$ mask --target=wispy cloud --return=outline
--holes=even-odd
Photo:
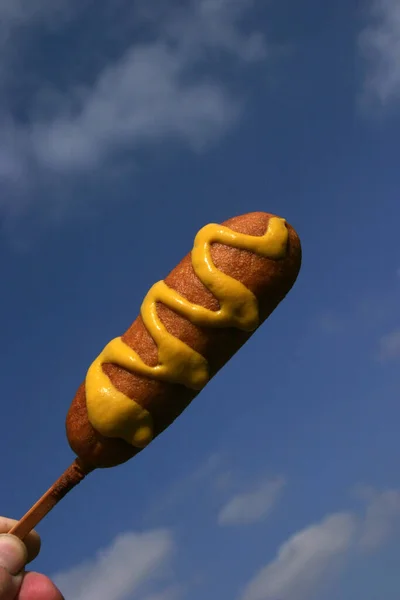
[[[381,361],[387,361],[395,359],[400,357],[400,329],[396,329],[391,332],[384,335],[379,341],[379,349],[378,356]]]
[[[180,51],[172,50],[165,42],[131,47],[120,60],[104,69],[92,88],[87,89],[75,115],[66,109],[51,122],[37,123],[31,127],[32,151],[41,164],[58,169],[76,169],[92,167],[98,164],[117,148],[127,143],[133,148],[143,145],[174,138],[185,142],[195,149],[200,149],[221,135],[237,117],[238,106],[235,101],[221,85],[211,81],[184,82],[189,67],[186,55]],[[71,89],[71,96],[76,97],[77,91]]]
[[[326,334],[343,334],[347,335],[352,334],[360,328],[364,331],[369,330],[374,332],[381,331],[396,319],[398,314],[399,295],[397,286],[389,286],[385,289],[375,290],[373,292],[366,290],[357,298],[352,302],[348,304],[345,310],[339,310],[331,308],[327,308],[317,313],[311,324],[315,328],[320,332]]]
[[[272,480],[267,480],[248,490],[234,495],[221,509],[218,516],[218,523],[225,526],[230,525],[248,525],[259,521],[267,517],[273,509],[281,494],[285,485],[285,481],[282,477]]]
[[[182,506],[190,502],[190,498],[194,496],[199,500],[200,497],[203,503],[209,494],[213,496],[215,489],[220,486],[222,476],[226,474],[225,465],[225,458],[221,455],[216,453],[211,455],[198,465],[189,473],[180,478],[161,491],[163,500],[161,504],[158,500],[150,504],[146,512],[144,519],[146,523],[151,522],[156,518],[163,517],[168,513],[176,514]]]
[[[361,550],[371,551],[380,547],[400,532],[400,491],[396,490],[387,490],[381,493],[377,493],[373,488],[364,488],[362,495],[368,502],[363,522],[361,536],[359,540],[359,546]]]
[[[13,52],[2,51],[0,62],[0,77],[4,93],[0,102],[0,125],[3,133],[0,142],[0,185],[7,185],[8,192],[17,186],[20,196],[27,178],[31,187],[38,177],[37,173],[74,173],[95,169],[124,149],[133,153],[143,148],[172,141],[184,144],[194,151],[202,151],[221,137],[235,124],[241,113],[245,96],[244,90],[232,85],[232,64],[238,69],[269,58],[267,41],[262,33],[242,28],[243,21],[258,0],[191,0],[185,3],[162,3],[155,3],[150,7],[140,0],[135,8],[134,21],[143,25],[141,35],[127,35],[127,43],[112,54],[99,45],[91,50],[104,58],[96,72],[86,76],[78,64],[70,66],[71,72],[60,89],[44,75],[36,74],[35,84],[26,93],[27,100],[22,120],[13,106],[12,88],[8,89],[8,75],[17,67],[11,62],[15,51],[29,55],[29,37],[22,33],[31,30],[47,32],[50,27],[65,28],[68,22],[82,12],[87,3],[41,0],[29,2],[2,0],[0,4],[1,37],[4,45],[11,35]],[[3,194],[0,211],[10,207],[17,199],[16,195]],[[133,18],[131,13],[118,10],[118,19],[124,23]],[[107,0],[101,10],[111,9],[111,1]],[[40,37],[35,36],[35,45],[40,44]]]
[[[338,334],[342,333],[346,331],[346,317],[335,312],[331,310],[326,310],[316,316],[315,323],[317,327],[321,332],[329,335],[334,334]]]
[[[400,491],[395,489],[378,491],[371,487],[360,486],[355,490],[357,499],[362,502],[361,511],[348,511],[331,514],[293,534],[279,547],[274,558],[259,570],[238,595],[241,600],[309,600],[319,593],[356,559],[360,561],[365,555],[378,551],[400,532]],[[65,572],[54,575],[54,580],[66,597],[78,600],[175,600],[190,597],[189,586],[173,579],[174,570],[172,560],[176,558],[178,548],[172,531],[167,528],[140,532],[127,532],[116,537],[109,546],[99,551],[95,557]],[[236,514],[237,523],[249,522],[248,515],[239,510]],[[262,512],[258,504],[257,511],[258,517]],[[189,584],[193,585],[193,578],[189,575]],[[275,492],[280,488],[276,479]],[[210,530],[210,540],[214,533]],[[261,497],[261,486],[258,491]]]
[[[331,569],[335,567],[338,560],[349,547],[353,539],[356,527],[352,514],[341,513],[329,516],[319,523],[313,525],[295,534],[281,546],[275,559],[260,571],[249,584],[243,593],[242,600],[274,600],[278,598],[284,600],[302,600],[307,598],[327,576]]]
[[[55,574],[54,580],[66,598],[72,598],[76,600],[122,600],[128,597],[133,599],[150,585],[159,584],[171,558],[176,550],[174,539],[170,531],[166,530],[156,530],[142,533],[127,532],[117,537],[110,546],[99,551],[94,559],[73,568],[66,572]],[[146,597],[156,600],[172,600],[175,596],[175,592],[169,589],[157,591],[155,589],[153,595]]]
[[[335,513],[312,525],[296,533],[281,545],[274,559],[258,571],[242,593],[240,600],[308,600],[319,592],[321,586],[325,585],[347,565],[349,560],[367,551],[375,551],[383,546],[400,526],[400,492],[395,490],[380,492],[365,487],[360,495],[367,504],[363,516],[350,512]]]
[[[361,53],[366,62],[365,92],[368,97],[384,106],[394,101],[400,100],[400,4],[398,0],[372,0],[369,22],[359,39],[359,45]]]
[[[65,0],[54,0],[54,3],[50,0],[31,0],[29,3],[24,0],[0,0],[0,39],[4,42],[6,38],[10,33],[23,23],[25,23],[30,20],[41,20],[49,17],[52,13],[57,14],[61,7],[63,9],[67,6]]]
[[[348,347],[351,343],[359,352],[361,336],[364,341],[362,345],[362,351],[369,353],[371,360],[383,363],[400,359],[400,328],[395,325],[398,321],[398,308],[400,297],[396,286],[389,286],[385,289],[363,294],[344,310],[336,311],[332,309],[327,309],[317,314],[312,318],[305,342],[315,345],[315,335],[329,335],[335,343],[341,344],[345,343]]]
[[[157,502],[149,505],[144,518],[146,523],[152,523],[155,518],[177,516],[181,520],[183,507],[191,503],[194,498],[213,512],[217,510],[217,521],[220,526],[248,525],[258,522],[268,517],[281,496],[286,485],[286,481],[283,477],[267,478],[265,476],[253,475],[251,484],[244,482],[243,474],[237,471],[229,460],[229,456],[219,453],[214,453],[194,468],[190,472],[161,491],[163,502]]]

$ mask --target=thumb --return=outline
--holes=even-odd
[[[13,600],[15,599],[22,581],[23,575],[22,571],[27,561],[27,551],[25,546],[17,537],[6,534],[0,534],[0,600]]]

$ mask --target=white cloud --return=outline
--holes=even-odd
[[[379,356],[380,360],[385,361],[391,360],[400,357],[400,329],[396,329],[382,337],[379,342]]]
[[[365,508],[362,515],[351,512],[340,512],[332,514],[292,535],[281,545],[273,559],[258,571],[240,595],[240,600],[310,600],[322,592],[323,586],[328,586],[343,568],[350,566],[352,560],[361,558],[367,553],[376,552],[400,532],[400,490],[377,491],[373,488],[359,487],[356,491]],[[119,536],[106,548],[98,552],[96,557],[54,577],[55,581],[67,598],[78,600],[157,600],[177,600],[191,591],[186,586],[178,585],[172,579],[171,561],[177,549],[171,530],[159,529],[140,533],[128,532]]]
[[[269,480],[262,482],[256,487],[245,492],[234,495],[222,508],[218,516],[218,523],[221,525],[245,525],[255,523],[266,517],[271,512],[283,489],[285,482],[283,478],[279,478],[274,480]]]
[[[193,53],[196,48],[222,49],[228,52],[244,61],[251,61],[266,58],[267,52],[264,36],[257,32],[244,34],[237,25],[247,11],[256,5],[259,0],[190,0],[190,12],[184,12],[172,14],[165,27],[165,31],[168,38],[174,40],[179,40],[189,52]]]
[[[0,11],[1,23],[4,24],[7,20],[17,23],[33,17],[40,17],[44,10],[48,10],[53,3],[54,6],[64,4],[64,0],[0,0]]]
[[[0,184],[23,194],[24,179],[28,181],[30,198],[35,181],[43,182],[43,172],[54,179],[56,174],[91,171],[122,151],[139,152],[142,148],[177,141],[196,152],[204,149],[224,135],[240,116],[246,91],[229,85],[232,64],[238,68],[268,58],[268,49],[264,35],[256,31],[244,31],[243,21],[258,0],[191,0],[185,3],[156,3],[150,8],[140,0],[134,10],[127,5],[125,20],[133,19],[135,26],[142,22],[144,33],[140,36],[130,34],[124,49],[120,47],[112,59],[105,54],[102,67],[88,78],[79,70],[70,72],[63,90],[52,87],[35,72],[35,86],[27,93],[28,111],[24,121],[18,120],[12,105],[12,87],[15,83],[14,53],[29,55],[29,39],[23,32],[57,26],[63,27],[82,10],[82,3],[44,0],[20,1],[0,0],[0,20],[4,37],[12,35],[11,49],[0,54],[0,80],[5,92],[0,101],[0,123],[3,134],[0,143]],[[10,209],[19,200],[14,193],[3,194],[0,210]],[[107,0],[101,9],[111,11],[112,1]],[[101,56],[104,51],[101,45],[91,50]],[[22,71],[17,78],[19,86],[25,79]],[[40,35],[30,43],[40,44]],[[24,28],[16,26],[24,21]]]
[[[20,35],[27,32],[16,31],[22,25],[37,26],[44,23],[53,27],[64,24],[66,20],[76,17],[88,4],[91,0],[0,0],[0,39],[4,40],[6,35],[15,34]]]
[[[123,600],[127,597],[132,598],[137,598],[136,594],[142,591],[143,587],[158,581],[163,574],[175,550],[175,544],[171,533],[167,530],[157,530],[141,533],[125,533],[117,537],[108,548],[99,551],[94,560],[90,560],[67,571],[54,576],[54,581],[66,598],[72,598],[76,600]],[[172,600],[172,594],[170,590],[154,593],[153,598],[163,600]]]
[[[1,36],[4,38],[5,33],[11,29],[16,27],[27,20],[40,17],[50,9],[51,5],[49,0],[0,0],[0,31],[3,35]],[[58,4],[56,0],[55,0],[54,4]]]
[[[368,551],[375,550],[385,544],[392,537],[400,532],[400,491],[396,490],[387,490],[381,493],[378,493],[372,489],[365,490],[364,495],[368,500],[365,516],[363,521],[361,535],[359,541],[360,549]]]
[[[281,545],[274,559],[261,569],[248,584],[241,596],[241,600],[309,600],[317,594],[323,585],[327,585],[345,567],[349,566],[351,560],[368,552],[374,552],[381,548],[394,536],[400,532],[400,490],[389,490],[378,492],[372,488],[361,487],[357,491],[357,495],[365,504],[365,511],[363,515],[350,512],[338,513],[328,516],[318,523],[312,525],[296,533]]]
[[[25,44],[31,37],[38,27],[42,26],[54,28],[61,27],[80,14],[88,0],[50,0],[0,0],[0,84],[4,85],[9,77],[13,78],[14,61],[26,50]]]
[[[86,91],[78,113],[73,116],[66,111],[51,122],[37,123],[31,127],[30,137],[35,158],[44,165],[59,169],[84,168],[99,164],[110,153],[124,145],[134,149],[145,144],[159,143],[165,140],[174,139],[186,142],[194,149],[200,149],[221,135],[237,117],[238,107],[235,101],[220,84],[206,81],[186,83],[184,79],[188,65],[185,56],[179,52],[169,49],[165,43],[131,47],[119,61],[105,68],[92,88]]]
[[[280,548],[275,559],[260,571],[248,585],[242,596],[242,600],[305,600],[313,593],[327,576],[331,573],[337,562],[349,548],[354,538],[356,525],[353,515],[345,513],[339,513],[330,516],[319,523],[313,525],[297,533],[287,540]]]
[[[367,71],[365,83],[365,91],[370,98],[377,101],[382,105],[386,105],[392,101],[400,99],[400,0],[373,0],[371,4],[370,23],[361,34],[359,40],[360,51],[366,61]]]

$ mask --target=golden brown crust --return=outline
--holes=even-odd
[[[289,292],[297,277],[301,263],[301,248],[299,239],[293,228],[288,224],[289,239],[286,257],[279,261],[263,258],[247,251],[235,249],[221,244],[214,244],[211,251],[214,263],[220,270],[242,282],[258,297],[261,321],[265,320]],[[165,383],[128,372],[113,364],[106,364],[103,368],[116,387],[149,411],[153,417],[155,435],[159,435],[184,410],[198,393],[181,385]],[[95,467],[110,467],[124,462],[140,451],[122,440],[114,438],[106,438],[93,429],[87,417],[84,383],[78,390],[68,413],[66,425],[68,438],[72,448],[85,464]],[[252,335],[232,328],[216,329],[200,328],[159,303],[157,312],[164,324],[170,332],[207,358],[212,377]],[[189,253],[168,276],[165,280],[168,286],[175,289],[189,300],[212,310],[218,310],[218,301],[197,277],[193,269]],[[157,348],[139,316],[121,338],[137,351],[145,362],[152,366],[157,364]],[[233,230],[242,233],[258,236],[265,234],[271,214],[264,213],[252,213],[228,220],[224,224]]]

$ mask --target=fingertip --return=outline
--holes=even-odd
[[[64,599],[61,593],[52,581],[44,575],[34,572],[28,572],[25,576],[23,580],[19,595],[19,600],[64,600]]]
[[[35,559],[38,555],[40,551],[41,545],[41,540],[39,535],[34,529],[24,538],[23,542],[27,548],[28,556],[27,561],[28,563]],[[17,520],[1,516],[0,517],[0,534],[4,534],[8,533],[11,529],[17,522]]]
[[[27,561],[28,555],[26,547],[20,539],[12,535],[6,534],[0,534],[0,566],[6,569],[10,574],[14,576],[21,572]]]

